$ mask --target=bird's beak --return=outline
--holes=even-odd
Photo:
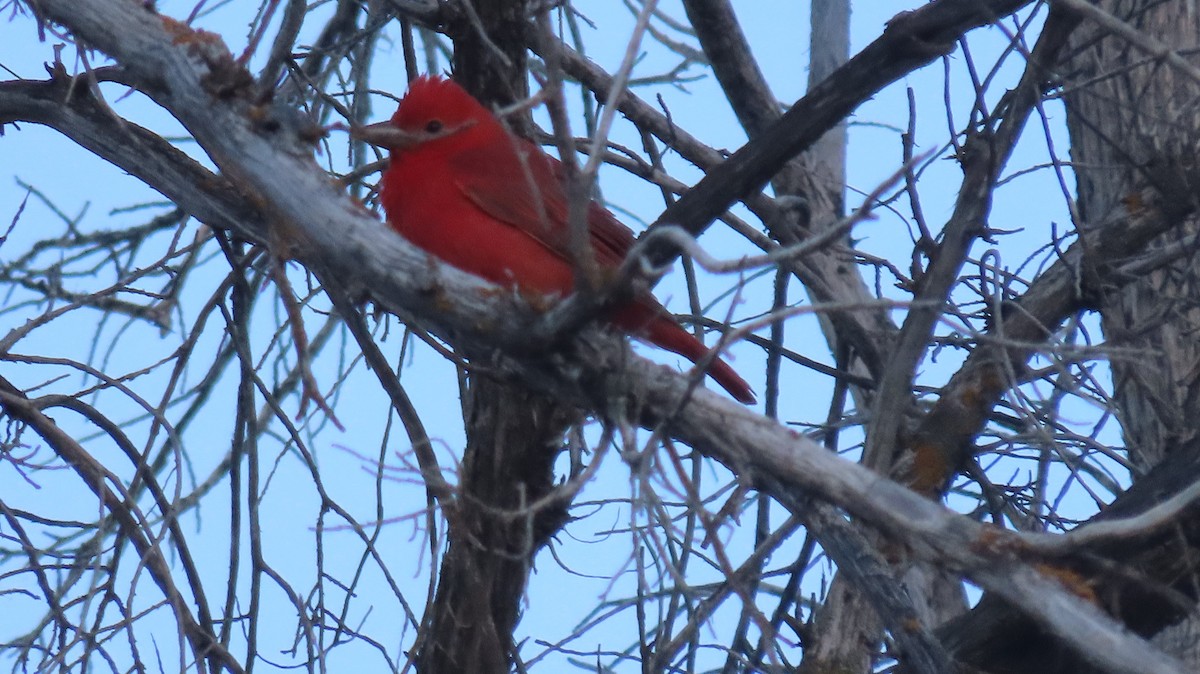
[[[372,145],[392,150],[403,150],[411,147],[426,139],[419,135],[407,132],[394,126],[389,121],[385,121],[365,126],[351,128],[350,133],[351,137]]]

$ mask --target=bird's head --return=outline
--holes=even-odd
[[[414,80],[391,120],[351,130],[352,136],[376,146],[387,148],[393,152],[403,152],[419,148],[442,148],[457,144],[470,143],[472,138],[485,135],[487,131],[502,128],[494,115],[455,82],[436,76],[421,76]]]

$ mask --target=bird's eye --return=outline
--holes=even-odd
[[[440,132],[443,128],[443,123],[439,120],[434,119],[428,122],[425,127],[425,130],[430,133],[436,133]]]

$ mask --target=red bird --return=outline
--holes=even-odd
[[[390,150],[390,166],[382,175],[381,198],[390,226],[414,244],[459,269],[520,292],[563,297],[573,292],[574,279],[562,165],[532,142],[511,133],[496,117],[455,82],[437,77],[421,77],[415,80],[390,121],[355,129],[356,138]],[[610,309],[607,318],[615,328],[696,362],[706,356],[709,350],[684,329],[651,294],[643,293]],[[634,234],[608,211],[593,201],[587,208],[588,227],[597,265],[610,273],[618,267],[635,242]],[[750,404],[756,400],[748,384],[725,362],[715,357],[706,371],[739,402]]]

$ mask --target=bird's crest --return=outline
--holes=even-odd
[[[443,77],[423,75],[412,81],[409,88],[393,118],[393,124],[403,129],[414,130],[424,129],[431,120],[439,121],[446,127],[455,127],[470,121],[481,121],[493,115],[457,83]]]

